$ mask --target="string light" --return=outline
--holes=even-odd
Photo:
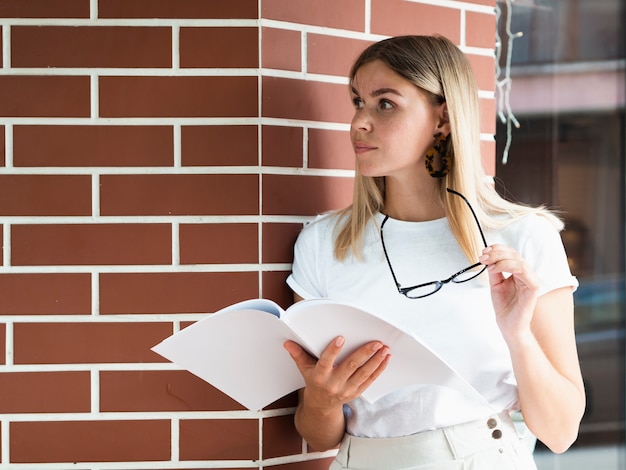
[[[506,125],[506,140],[503,152],[502,163],[506,164],[508,160],[508,155],[512,140],[512,127],[520,128],[520,123],[516,118],[511,108],[510,101],[510,94],[512,85],[511,70],[513,43],[515,39],[523,36],[523,32],[514,33],[511,31],[512,13],[512,2],[515,0],[499,0],[496,4],[496,19],[498,27],[496,29],[496,85],[498,102],[497,103],[497,113],[501,122]],[[506,36],[506,51],[504,67],[501,66],[503,44],[499,26],[502,18],[502,10],[499,5],[504,2],[506,6],[506,11],[504,23]]]

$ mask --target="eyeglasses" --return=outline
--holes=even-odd
[[[385,244],[383,234],[383,228],[390,216],[386,216],[382,222],[380,230],[381,234],[381,242],[386,260],[399,293],[410,299],[417,299],[429,296],[437,292],[445,285],[451,282],[456,283],[463,283],[471,280],[477,277],[485,270],[487,266],[480,263],[476,263],[454,274],[447,279],[434,281],[409,287],[402,287],[398,281],[392,267]],[[451,189],[447,188],[448,192],[462,198],[469,208],[478,227],[485,248],[487,247],[487,243],[476,213],[465,196]],[[477,270],[480,266],[482,268]]]

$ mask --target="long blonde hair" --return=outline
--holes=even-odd
[[[445,188],[451,188],[463,194],[472,204],[482,225],[487,228],[501,227],[508,222],[529,213],[537,213],[546,217],[560,230],[564,226],[557,217],[542,207],[530,207],[512,203],[499,196],[492,184],[488,183],[481,161],[480,136],[480,122],[478,90],[470,64],[464,54],[449,40],[441,36],[400,36],[383,40],[371,45],[363,51],[352,66],[349,77],[351,85],[359,68],[375,60],[379,60],[425,93],[433,105],[446,102],[451,131],[449,147],[452,158],[449,174],[440,179],[439,195],[452,231],[460,246],[470,261],[474,262],[483,245],[470,212],[462,199],[447,192]],[[338,260],[345,259],[350,252],[360,258],[362,254],[362,236],[366,226],[376,213],[384,211],[385,193],[385,177],[367,177],[360,174],[357,169],[354,182],[354,193],[352,205],[340,211],[336,228],[335,255]],[[506,214],[510,217],[499,217]]]

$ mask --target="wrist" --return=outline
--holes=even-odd
[[[525,350],[538,344],[536,339],[530,328],[522,329],[510,333],[503,336],[508,346],[510,351],[519,350]]]

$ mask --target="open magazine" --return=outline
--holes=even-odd
[[[434,384],[451,388],[485,402],[484,398],[462,377],[418,338],[403,331],[391,323],[361,309],[347,304],[325,299],[315,299],[298,302],[285,310],[271,300],[255,299],[235,304],[210,315],[171,336],[151,349],[157,353],[209,383],[251,410],[258,410],[305,385],[300,373],[282,344],[287,340],[293,340],[317,357],[338,335],[345,337],[345,344],[339,357],[339,362],[361,345],[377,339],[390,348],[391,359],[383,374],[361,395],[366,401],[373,402],[385,395],[406,386],[421,384]]]

